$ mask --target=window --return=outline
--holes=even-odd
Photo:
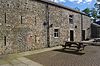
[[[35,27],[37,24],[37,17],[35,15]]]
[[[7,14],[5,12],[5,24],[6,22],[6,18]]]
[[[57,38],[59,37],[59,29],[54,29],[54,37]]]
[[[23,21],[23,16],[21,16],[21,25],[23,22],[22,19]]]
[[[37,36],[36,34],[35,37],[35,43],[37,42],[37,38],[36,40]]]
[[[7,42],[6,37],[6,36],[4,36],[4,46],[6,46],[6,40]]]
[[[73,24],[73,15],[69,15],[69,23],[72,24]]]

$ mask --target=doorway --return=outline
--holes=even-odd
[[[82,41],[86,40],[85,39],[85,30],[82,30]]]
[[[74,31],[72,30],[70,30],[70,41],[74,41]]]

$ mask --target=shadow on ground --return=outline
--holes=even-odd
[[[90,44],[93,46],[100,46],[100,43],[99,45],[95,44]]]
[[[81,51],[78,51],[74,49],[65,48],[67,49],[56,49],[52,51],[56,51],[66,53],[78,55],[82,55],[86,54]]]

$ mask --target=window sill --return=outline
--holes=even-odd
[[[56,38],[60,38],[58,37],[53,37]]]

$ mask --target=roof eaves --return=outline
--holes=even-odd
[[[37,0],[48,4],[49,4],[57,6],[62,8],[67,9],[74,12],[79,13],[86,16],[89,16],[81,12],[76,10],[63,5],[50,1],[44,0]]]
[[[98,27],[100,27],[100,25],[95,23],[91,23],[94,25]]]

